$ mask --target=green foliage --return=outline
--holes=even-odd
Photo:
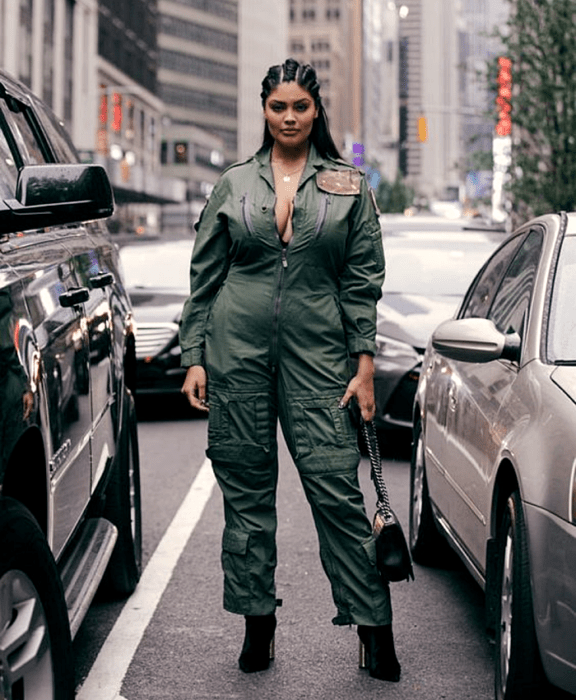
[[[402,213],[413,204],[414,196],[414,191],[404,183],[400,173],[398,172],[395,180],[392,184],[384,178],[382,178],[377,189],[375,194],[377,203],[379,208],[382,213]]]
[[[576,0],[508,0],[511,8],[507,31],[500,36],[507,56],[511,59],[513,87],[512,104],[513,138],[510,190],[514,213],[522,219],[545,212],[576,209]]]

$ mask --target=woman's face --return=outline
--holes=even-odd
[[[281,82],[271,93],[265,101],[264,114],[270,132],[275,141],[281,146],[294,148],[300,146],[307,141],[312,129],[314,120],[318,114],[318,110],[310,93],[295,82]]]

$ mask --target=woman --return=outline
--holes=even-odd
[[[246,617],[246,634],[238,665],[245,673],[268,669],[275,626],[276,509],[275,502],[278,468],[276,433],[278,419],[310,504],[319,538],[322,563],[330,581],[338,613],[333,622],[338,625],[357,624],[372,677],[395,681],[401,676],[392,638],[390,596],[375,567],[374,544],[357,477],[359,458],[356,431],[347,406],[355,398],[366,421],[374,416],[373,355],[375,348],[375,307],[385,275],[380,225],[363,175],[342,160],[331,138],[314,68],[289,59],[282,66],[272,66],[263,81],[261,95],[265,118],[264,143],[255,156],[224,171],[200,217],[191,265],[191,294],[184,307],[181,332],[182,364],[188,368],[183,390],[194,408],[209,412],[208,454],[224,496],[225,526],[223,538],[224,608]],[[349,356],[357,357],[357,372],[350,379]]]

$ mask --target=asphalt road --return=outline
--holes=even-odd
[[[236,665],[243,638],[243,619],[221,610],[222,580],[219,557],[223,518],[221,498],[205,459],[206,421],[157,400],[140,413],[139,427],[143,498],[145,575],[135,595],[125,603],[96,600],[76,639],[78,700],[189,700],[204,698],[347,700],[351,698],[403,700],[491,700],[493,696],[493,648],[483,631],[483,594],[459,563],[439,570],[415,566],[416,581],[392,584],[395,640],[403,678],[396,684],[375,680],[358,668],[358,643],[355,629],[330,624],[335,613],[327,580],[321,568],[312,518],[295,469],[282,447],[278,509],[279,513],[277,595],[284,600],[279,610],[275,660],[269,671],[245,676]],[[407,533],[409,464],[404,457],[386,453],[384,467],[392,504]],[[370,515],[376,503],[367,460],[361,461],[360,474]]]

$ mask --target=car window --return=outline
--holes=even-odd
[[[549,360],[556,363],[574,363],[576,359],[576,317],[574,313],[574,300],[576,296],[576,237],[570,236],[564,239],[560,253],[553,286],[550,312],[548,324],[548,332],[547,347]]]
[[[518,333],[522,335],[524,322],[531,298],[542,247],[543,238],[541,230],[531,230],[516,254],[503,279],[495,296],[488,316],[502,333]]]
[[[487,263],[476,279],[465,299],[459,317],[461,318],[486,317],[491,306],[495,294],[502,278],[524,236],[517,236],[501,247]]]
[[[64,126],[50,110],[38,109],[37,114],[39,121],[46,132],[58,162],[67,163],[74,163],[78,161],[78,156],[75,148],[68,134],[65,130]]]
[[[22,164],[30,165],[39,164],[50,162],[50,155],[47,151],[46,147],[39,138],[37,126],[30,108],[12,97],[8,97],[5,103],[6,108],[5,115],[9,127],[24,162]]]
[[[2,118],[2,114],[0,114],[0,197],[3,199],[14,197],[16,189],[17,172],[17,167],[5,135],[4,130],[6,128],[5,123]]]

